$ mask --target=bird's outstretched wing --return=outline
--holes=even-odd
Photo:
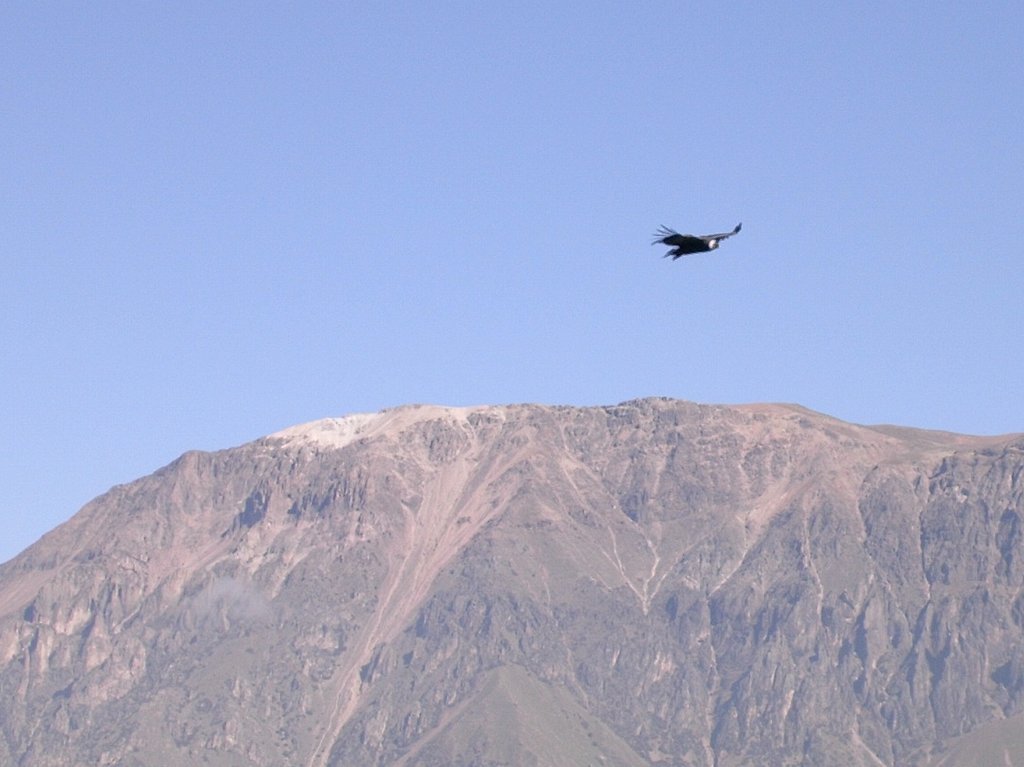
[[[736,234],[741,230],[742,223],[739,223],[731,232],[718,234],[704,235],[702,239],[707,240],[711,240],[713,239],[719,241],[723,240]]]
[[[662,226],[656,234],[653,244],[662,244],[672,247],[669,251],[665,253],[663,257],[670,257],[675,260],[685,255],[709,251],[709,244],[705,239],[692,235],[684,235]]]
[[[664,242],[666,238],[674,236],[679,236],[679,233],[663,225],[661,225],[655,234],[652,244],[656,244]]]
[[[695,246],[703,244],[703,239],[693,235],[685,235],[677,232],[662,225],[656,233],[652,244],[663,244],[676,247],[685,246]]]

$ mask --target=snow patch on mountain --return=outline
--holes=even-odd
[[[269,435],[267,439],[282,440],[289,443],[310,444],[338,449],[346,446],[357,440],[376,436],[387,432],[394,433],[402,431],[416,423],[431,420],[444,420],[454,422],[465,422],[470,413],[489,408],[483,407],[448,407],[433,405],[409,405],[385,410],[375,413],[357,413],[341,417],[321,419],[287,428]],[[503,408],[490,408],[501,413]]]

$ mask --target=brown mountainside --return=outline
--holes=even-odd
[[[542,765],[1024,765],[1024,543],[1024,437],[978,438],[903,429],[853,426],[794,406],[721,407],[650,398],[605,408],[521,406],[467,408],[409,407],[307,424],[228,451],[188,454],[151,476],[112,490],[0,569],[0,765],[440,766]]]

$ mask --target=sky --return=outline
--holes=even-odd
[[[189,450],[225,449],[305,421],[414,403],[607,405],[638,397],[665,396],[707,403],[792,402],[859,424],[887,423],[980,434],[1024,431],[1024,356],[1021,352],[1024,236],[1024,7],[1021,3],[555,2],[64,3],[15,1],[0,5],[0,483],[0,561],[8,559],[112,486],[149,474]],[[741,221],[744,229],[715,252],[668,261],[650,239],[659,225],[697,234],[728,231]]]

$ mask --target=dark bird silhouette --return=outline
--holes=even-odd
[[[679,233],[664,226],[659,229],[652,244],[662,244],[671,246],[671,250],[665,253],[664,257],[670,257],[675,260],[682,256],[695,253],[706,252],[716,249],[722,241],[738,233],[741,229],[741,222],[731,232],[699,236]]]

